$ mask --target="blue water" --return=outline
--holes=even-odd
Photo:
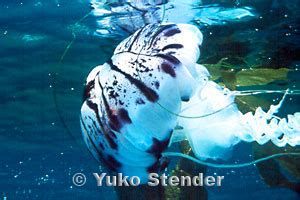
[[[82,139],[79,123],[79,114],[84,80],[91,69],[107,60],[118,43],[129,34],[125,31],[103,35],[95,34],[100,25],[95,22],[103,18],[90,15],[74,28],[76,22],[91,11],[89,2],[84,0],[69,1],[65,0],[33,0],[15,1],[1,0],[0,5],[0,69],[1,73],[0,82],[1,91],[0,150],[0,198],[15,199],[118,199],[117,194],[114,187],[97,187],[92,172],[107,172],[104,166],[99,166],[87,149]],[[205,9],[200,15],[197,9],[203,9],[198,6],[192,9],[199,18],[176,19],[197,25],[203,31],[204,39],[200,63],[212,64],[227,56],[229,63],[237,69],[255,67],[274,69],[285,67],[290,69],[287,80],[275,81],[264,87],[275,89],[300,88],[299,68],[300,60],[299,13],[300,9],[298,0],[286,1],[272,0],[240,1],[236,2],[230,1],[203,1],[203,5],[221,3],[222,7],[252,6],[254,15],[251,19],[231,20],[218,24],[224,20],[214,20],[217,24],[206,24],[208,20],[202,21]],[[215,174],[226,176],[221,188],[206,188],[209,199],[300,199],[299,194],[287,187],[271,187],[265,182],[256,166],[232,170],[207,168],[206,174],[211,175]],[[250,161],[253,157],[253,150],[251,144],[239,144],[231,161]],[[299,97],[294,95],[286,102],[281,114],[293,113],[300,110]],[[87,176],[87,183],[79,188],[72,183],[72,176],[79,171]],[[73,32],[77,37],[64,58],[60,60],[66,47],[73,39]],[[279,95],[260,98],[278,101]],[[139,190],[131,199],[140,198]],[[293,178],[299,184],[300,178],[293,174]],[[299,159],[295,166],[299,174]],[[55,91],[56,101],[52,98]]]

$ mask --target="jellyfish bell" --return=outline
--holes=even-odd
[[[99,160],[103,160],[113,171],[121,172],[129,176],[138,175],[143,181],[147,180],[147,174],[151,172],[158,172],[166,166],[167,161],[161,158],[161,154],[167,147],[176,123],[176,116],[161,109],[161,105],[178,114],[181,109],[181,102],[189,99],[193,94],[196,84],[194,76],[196,76],[195,64],[200,53],[199,46],[202,42],[202,35],[196,27],[183,24],[167,24],[163,25],[151,24],[139,30],[118,45],[111,59],[102,65],[97,67],[89,74],[86,84],[85,99],[81,109],[81,126],[86,144],[95,157]]]
[[[200,48],[203,37],[199,29],[192,25],[184,24],[150,24],[138,30],[119,44],[116,48],[112,57],[106,63],[93,69],[87,78],[80,118],[81,127],[85,142],[92,153],[98,160],[105,163],[113,171],[122,173],[127,176],[139,176],[142,184],[148,181],[148,174],[153,172],[157,173],[161,171],[169,164],[165,156],[171,155],[164,152],[173,140],[173,136],[177,136],[177,141],[187,138],[197,159],[218,158],[224,158],[231,147],[241,141],[256,141],[263,144],[264,140],[272,140],[275,145],[280,146],[287,144],[300,145],[299,113],[290,116],[288,121],[278,120],[274,115],[281,105],[274,106],[266,113],[259,109],[255,114],[242,114],[238,109],[234,101],[236,93],[223,88],[212,81],[209,81],[209,73],[205,67],[196,63],[200,55]],[[285,143],[281,143],[275,140],[279,132],[284,133]],[[183,128],[179,131],[175,128],[179,126]],[[264,138],[256,137],[265,134]],[[269,131],[264,133],[264,129]]]

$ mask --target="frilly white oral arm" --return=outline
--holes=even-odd
[[[298,111],[293,115],[288,115],[287,118],[280,118],[274,115],[277,113],[283,102],[287,94],[287,92],[283,97],[279,104],[275,105],[271,105],[269,111],[265,113],[259,106],[256,110],[254,114],[250,112],[246,113],[247,114],[242,115],[240,124],[241,122],[243,129],[243,134],[236,135],[243,140],[248,142],[255,141],[262,145],[271,140],[275,145],[279,147],[283,147],[287,145],[287,144],[293,146],[300,145],[300,114]]]
[[[186,138],[182,137],[182,134],[185,133],[192,147],[192,149],[197,158],[182,153],[174,152],[165,152],[162,156],[169,157],[181,157],[202,165],[218,168],[237,168],[251,166],[264,161],[275,158],[287,156],[300,156],[300,153],[290,152],[273,154],[246,163],[230,164],[221,164],[204,161],[208,158],[215,159],[225,159],[231,147],[240,141],[252,142],[255,141],[262,145],[271,140],[277,147],[283,147],[288,144],[292,146],[300,145],[300,114],[298,111],[293,115],[288,115],[287,119],[278,117],[274,115],[282,105],[285,98],[289,91],[287,90],[282,99],[277,105],[271,105],[268,111],[264,112],[261,107],[257,108],[254,114],[250,112],[243,114],[237,110],[236,106],[230,99],[240,92],[233,92],[223,88],[210,81],[207,83],[211,90],[212,85],[215,91],[222,92],[227,95],[211,95],[207,96],[218,100],[207,107],[212,107],[219,100],[230,104],[222,109],[215,110],[213,115],[206,114],[196,117],[182,115],[190,112],[182,112],[179,118],[180,125],[191,125],[191,123],[187,123],[186,118],[196,126],[189,128],[177,127],[174,131],[172,138],[172,142],[178,142]],[[201,89],[200,96],[205,94],[206,87]],[[195,110],[195,108],[187,107],[186,111],[190,110]],[[202,120],[195,123],[197,118]],[[218,120],[215,122],[211,120],[216,119]]]
[[[255,141],[262,145],[269,141],[281,148],[287,144],[293,146],[300,145],[300,112],[293,115],[288,115],[287,119],[278,117],[275,115],[279,110],[282,105],[285,98],[289,91],[286,92],[279,104],[275,105],[271,105],[269,111],[265,112],[261,107],[257,108],[254,114],[251,112],[244,114],[239,111],[234,101],[234,99],[238,92],[229,90],[220,86],[212,81],[206,81],[206,84],[201,84],[196,93],[188,103],[183,103],[182,110],[178,117],[178,123],[183,129],[176,130],[172,141],[178,141],[180,138],[176,132],[184,132],[196,156],[200,159],[208,159],[206,158],[216,159],[220,158],[223,159],[227,157],[230,151],[231,147],[241,141],[251,142]]]

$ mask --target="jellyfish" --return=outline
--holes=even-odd
[[[209,166],[228,167],[240,167],[244,165],[227,165],[211,164],[204,161],[208,159],[223,159],[228,156],[233,146],[242,141],[249,142],[256,142],[261,145],[269,141],[280,147],[287,145],[295,146],[300,144],[300,112],[287,116],[287,119],[275,116],[284,102],[285,97],[291,93],[287,90],[279,104],[271,106],[269,110],[265,111],[259,106],[254,113],[245,113],[240,112],[234,100],[235,96],[245,94],[245,92],[237,91],[231,91],[208,79],[210,75],[205,67],[196,63],[199,59],[203,36],[199,29],[193,25],[168,23],[166,24],[149,24],[138,30],[119,44],[110,59],[102,65],[95,67],[87,77],[80,117],[80,122],[84,140],[93,156],[100,162],[104,162],[112,171],[122,173],[127,176],[138,176],[143,184],[147,181],[148,174],[153,172],[158,173],[167,168],[169,156],[181,156]],[[166,152],[170,144],[186,139],[188,140],[196,159],[178,152]],[[248,162],[245,166],[252,164]]]

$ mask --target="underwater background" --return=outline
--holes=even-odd
[[[110,57],[116,45],[136,28],[129,25],[143,26],[143,22],[138,21],[130,22],[138,13],[129,10],[123,13],[118,11],[109,13],[113,9],[124,9],[124,3],[106,4],[107,15],[101,16],[88,15],[92,10],[89,0],[30,0],[18,1],[0,0],[0,73],[1,100],[0,143],[0,199],[118,199],[118,188],[110,187],[97,187],[92,172],[106,172],[105,167],[99,165],[88,151],[82,139],[79,121],[79,113],[82,101],[83,87],[86,76],[94,67],[103,63]],[[259,89],[284,90],[288,88],[296,90],[300,88],[300,75],[299,71],[300,59],[300,0],[248,0],[232,1],[228,0],[178,1],[174,0],[165,5],[163,1],[154,11],[160,19],[163,10],[168,10],[162,20],[174,20],[197,25],[204,35],[204,40],[201,50],[200,63],[206,66],[212,75],[213,80],[232,89]],[[208,175],[225,175],[222,187],[202,188],[196,199],[300,199],[300,159],[296,157],[287,157],[264,162],[256,166],[234,169],[220,169],[198,166],[188,169],[189,162],[183,162],[178,166],[197,173],[204,172]],[[269,144],[262,147],[254,144],[241,143],[235,147],[237,149],[228,163],[241,163],[279,152],[299,152],[299,148],[276,148]],[[237,98],[237,103],[243,111],[248,111],[260,106],[266,109],[280,100],[283,94],[265,94],[254,96]],[[279,114],[283,116],[300,110],[300,96],[292,95],[287,98]],[[192,199],[193,197],[184,195],[185,189],[167,189],[166,199]],[[87,183],[81,187],[76,187],[72,182],[72,176],[79,171],[87,176]],[[179,160],[173,159],[167,173],[175,173]],[[132,199],[144,199],[143,193],[137,188],[132,194]],[[190,188],[189,193],[195,192]]]

